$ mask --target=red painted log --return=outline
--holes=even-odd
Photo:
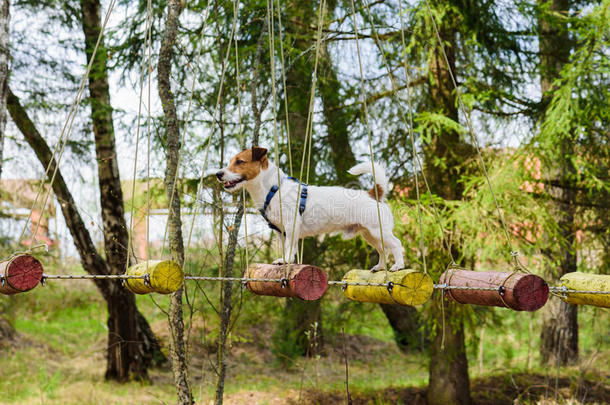
[[[328,278],[325,272],[321,269],[314,266],[303,264],[290,264],[286,270],[286,266],[281,265],[263,264],[252,264],[246,271],[244,275],[245,278],[284,280],[284,282],[278,281],[248,281],[246,284],[247,289],[251,292],[258,295],[263,295],[285,297],[297,297],[304,300],[316,300],[321,298],[328,287]]]
[[[43,274],[43,266],[36,258],[30,255],[22,254],[0,263],[0,294],[11,295],[27,291],[32,289],[41,281]]]
[[[549,294],[549,288],[546,282],[539,276],[515,272],[474,271],[459,269],[449,269],[440,276],[440,284],[447,284],[448,286],[494,288],[491,290],[446,289],[444,295],[448,298],[462,304],[469,304],[504,307],[519,311],[536,311],[546,304]]]

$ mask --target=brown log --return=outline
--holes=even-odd
[[[449,269],[440,276],[440,284],[447,284],[447,286],[493,288],[493,291],[479,290],[445,289],[445,297],[462,304],[469,304],[504,307],[519,311],[535,311],[546,304],[549,294],[549,288],[546,282],[540,277],[535,275],[516,272],[474,271],[459,269]]]
[[[22,254],[0,263],[0,293],[7,295],[11,295],[31,290],[41,281],[43,274],[43,266],[36,258],[30,255]]]
[[[316,300],[321,298],[328,287],[328,278],[325,272],[321,269],[312,265],[300,264],[280,265],[263,264],[252,264],[245,272],[244,277],[248,278],[267,279],[272,279],[276,280],[285,279],[285,282],[275,281],[248,281],[246,284],[247,289],[251,292],[258,295],[263,295],[285,297],[296,297],[305,300]]]

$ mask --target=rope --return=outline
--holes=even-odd
[[[290,176],[293,176],[293,169],[291,149],[291,136],[289,122],[288,102],[286,80],[286,71],[284,53],[283,40],[281,36],[283,31],[282,27],[281,8],[280,0],[278,0],[278,27],[280,34],[280,56],[282,71],[282,79],[284,98],[284,105],[286,124],[286,130],[287,146],[289,169]]]
[[[197,75],[199,71],[199,60],[201,55],[204,39],[204,35],[208,20],[209,15],[210,3],[208,3],[204,12],[203,19],[203,23],[194,61],[195,67],[193,70],[193,78],[190,90],[186,113],[185,114],[182,138],[178,155],[177,169],[173,180],[168,206],[171,211],[175,196],[176,186],[180,167],[182,159],[182,155],[181,150],[186,141],[187,129],[191,111],[195,84],[197,80]],[[225,70],[223,68],[221,83],[212,121],[214,123],[216,113],[218,106],[224,80]],[[202,184],[207,161],[209,148],[211,141],[211,135],[206,148],[206,152],[204,162],[204,167],[201,175],[200,184]],[[169,229],[169,221],[167,221],[165,228],[161,252],[164,252]],[[189,234],[188,242],[186,246],[190,246],[191,239],[194,223],[194,217],[193,215],[192,225]],[[232,35],[231,35],[227,52],[226,61],[230,52]],[[231,33],[233,34],[235,29],[235,16]],[[185,253],[185,262],[186,260],[186,251]]]
[[[244,149],[246,140],[243,131],[241,96],[240,69],[239,68],[240,64],[239,59],[239,49],[237,36],[234,32],[235,50],[235,59],[236,57],[235,68],[236,71],[235,76],[237,88],[238,116],[238,135],[240,142],[240,147]],[[248,231],[247,220],[247,209],[246,202],[247,200],[246,189],[242,188],[243,219],[244,223],[244,237],[245,259],[245,269],[249,269]],[[237,0],[233,0],[233,10],[234,16],[238,14]],[[240,303],[241,301],[241,294],[240,296]]]
[[[31,207],[29,215],[25,222],[17,243],[21,242],[27,229],[27,226],[32,216],[32,212],[38,203],[39,198],[43,191],[44,185],[44,180],[48,175],[54,160],[56,164],[49,185],[49,189],[46,193],[41,209],[40,218],[43,217],[48,199],[52,191],[52,187],[59,169],[59,165],[64,153],[67,142],[71,133],[73,123],[77,112],[81,102],[85,87],[86,81],[92,68],[101,40],[112,11],[117,0],[111,0],[107,11],[88,65],[79,85],[75,98],[70,109],[59,138],[48,165],[42,178],[37,194]],[[39,227],[41,221],[38,221],[33,236],[34,238],[37,234]],[[57,152],[57,159],[54,158]]]
[[[140,124],[143,99],[144,77],[144,73],[147,68],[148,67],[148,74],[150,77],[150,56],[151,40],[150,36],[151,16],[151,0],[148,0],[147,5],[146,33],[145,38],[149,52],[148,66],[147,67],[143,62],[140,80],[139,99],[137,119],[135,152],[132,179],[133,179],[132,190],[131,217],[131,222],[129,226],[127,251],[128,255],[132,251],[133,245],[133,230],[135,223],[136,180],[137,172],[137,166],[139,151]],[[147,222],[147,255],[149,254],[148,247],[148,219]],[[130,264],[130,260],[128,259],[125,264],[126,271]],[[148,108],[148,113],[150,118],[150,102]],[[137,263],[137,255],[132,255],[135,257]],[[147,217],[149,213],[147,210]]]
[[[359,37],[356,19],[356,12],[354,2],[354,0],[351,0],[352,10],[352,17],[357,50],[361,89],[363,94],[363,99],[362,101],[364,109],[368,140],[369,152],[371,160],[372,172],[377,211],[379,223],[381,246],[382,244],[383,264],[387,267],[386,259],[387,260],[385,245],[383,235],[383,231],[381,218],[379,198],[377,185],[373,152],[372,147],[372,140],[366,96],[366,91],[364,83],[364,78],[359,41]]]
[[[315,91],[317,84],[317,73],[319,61],[320,47],[322,40],[322,27],[324,11],[326,6],[326,0],[321,0],[318,11],[317,32],[315,50],[314,68],[310,92],[310,99],[308,109],[308,113],[304,146],[301,163],[299,179],[302,179],[305,166],[306,168],[306,183],[309,179],[313,132],[313,121],[315,102]],[[294,216],[295,222],[293,225],[292,236],[294,239],[294,235],[299,203],[299,197],[301,194],[302,183],[299,181],[297,188],[297,196]],[[301,241],[301,254],[298,262],[302,262],[304,251],[304,237]],[[306,166],[305,164],[305,156],[308,155]]]
[[[277,164],[278,199],[280,210],[280,227],[284,230],[282,195],[282,185],[280,169],[279,154],[279,140],[277,128],[276,109],[276,100],[277,96],[276,91],[275,62],[275,43],[273,19],[274,11],[274,5],[273,0],[267,0],[267,25],[269,28],[269,34],[268,38],[269,44],[269,52],[272,88],[272,97],[273,101],[272,108],[274,143],[274,158]],[[285,264],[288,261],[285,254],[286,250],[286,236],[280,237],[282,248],[282,256]],[[296,214],[293,229],[292,237],[294,237],[294,229],[296,222]],[[290,253],[289,258],[292,254],[292,238],[291,241]],[[287,276],[287,269],[285,272],[285,276]],[[297,197],[297,204],[299,201]]]
[[[418,156],[414,142],[413,119],[413,112],[411,93],[409,71],[407,61],[407,50],[404,32],[405,32],[402,8],[402,0],[399,0],[400,19],[401,25],[401,38],[402,50],[404,54],[404,59],[403,59],[405,75],[407,82],[407,100],[409,107],[409,122],[410,136],[412,141],[413,157],[421,172],[433,210],[435,219],[440,229],[441,234],[441,238],[451,260],[451,264],[457,263],[456,262],[451,249],[451,245],[447,239],[443,225],[436,205],[432,196],[432,193],[428,183],[423,165]],[[416,187],[418,202],[418,214],[420,225],[420,232],[423,242],[423,234],[420,211],[421,207],[419,193],[417,169],[414,169],[416,183]],[[402,112],[402,103],[398,102],[398,105]],[[426,264],[424,255],[424,269],[426,272]],[[390,70],[390,77],[394,77]],[[377,41],[379,41],[378,35],[376,35]],[[404,110],[401,115],[404,117]],[[367,3],[367,10],[369,9]]]
[[[202,204],[198,204],[203,208],[204,200],[199,198],[199,194],[203,189],[204,180],[208,162],[209,152],[212,140],[214,129],[212,129],[205,151],[204,159],[198,184],[195,199],[195,203],[191,209],[191,214],[192,218],[189,231],[189,234],[186,246],[190,246],[192,238],[198,206],[197,201]],[[221,74],[221,78],[217,97],[212,117],[212,127],[216,122],[216,116],[219,108],[228,62],[232,41],[235,31],[234,31],[236,24],[236,14],[234,18],[232,30],[232,35],[230,36],[228,48],[225,57],[225,62]],[[201,44],[203,42],[205,29],[207,21],[208,13],[207,12],[201,32],[200,41]],[[185,252],[185,262],[188,255],[188,248]],[[166,225],[165,235],[167,235],[167,223]],[[208,3],[208,6],[213,3]]]
[[[320,4],[318,12],[317,31],[315,50],[315,58],[314,69],[310,94],[310,98],[306,128],[305,147],[303,153],[303,160],[305,157],[307,153],[306,175],[305,183],[309,183],[310,165],[311,159],[314,120],[315,98],[315,91],[317,83],[317,73],[319,61],[319,52],[322,40],[323,17],[325,13],[326,5],[326,1],[322,0]],[[303,261],[305,238],[301,239],[301,253],[299,262]],[[298,196],[300,196],[302,183],[299,183],[297,191],[297,208],[299,204]],[[304,166],[302,161],[300,179],[301,179]],[[295,212],[295,219],[296,217],[296,210]]]
[[[454,87],[460,108],[463,110],[465,119],[471,139],[475,147],[480,164],[488,186],[492,195],[497,214],[502,225],[504,232],[511,254],[514,257],[515,250],[513,248],[512,241],[509,234],[503,215],[501,211],[487,171],[486,166],[481,154],[479,145],[475,135],[473,127],[470,118],[470,111],[466,108],[461,96],[461,92],[458,87],[454,74],[452,70],[434,17],[428,0],[425,0],[426,4],[438,42],[439,49],[440,48]],[[520,271],[521,267],[517,261],[515,261],[515,268]]]
[[[370,9],[366,0],[362,1],[366,9],[370,24],[383,61],[387,72],[391,80],[393,95],[400,109],[402,118],[404,125],[408,128],[412,147],[413,161],[413,169],[415,181],[417,202],[417,208],[419,232],[419,248],[421,256],[424,273],[427,274],[427,266],[425,252],[425,245],[423,229],[422,214],[422,208],[420,196],[419,181],[417,171],[417,158],[415,138],[413,127],[413,120],[410,83],[410,77],[406,60],[406,52],[404,60],[404,67],[407,84],[407,102],[409,106],[408,111],[408,124],[400,101],[397,96],[398,87],[393,74],[385,57],[383,49],[380,42],[379,36],[372,19]],[[404,50],[405,49],[403,12],[400,13],[401,31],[401,37]],[[399,10],[402,10],[402,2],[399,0]],[[422,175],[425,176],[422,168]]]

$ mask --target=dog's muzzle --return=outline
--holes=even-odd
[[[238,184],[247,179],[244,177],[229,181],[225,181],[223,180],[224,174],[225,174],[223,170],[216,172],[216,176],[219,182],[223,183],[224,188],[228,190],[233,188]]]

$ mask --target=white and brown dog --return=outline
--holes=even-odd
[[[299,196],[299,182],[287,176],[267,158],[267,149],[254,147],[234,155],[227,167],[216,173],[217,179],[223,183],[225,190],[233,192],[245,187],[259,210],[272,228],[285,235],[284,257],[274,260],[273,264],[294,263],[299,238],[342,231],[344,238],[349,239],[360,233],[379,253],[380,261],[370,270],[375,271],[386,268],[381,235],[382,229],[385,248],[392,253],[395,263],[389,270],[394,271],[404,268],[403,252],[400,240],[393,235],[393,216],[390,208],[384,200],[388,187],[388,181],[383,167],[378,164],[374,165],[377,192],[373,189],[368,191],[350,189],[341,187],[321,187],[300,185],[301,192]],[[372,172],[372,162],[365,162],[355,166],[349,170],[349,174],[358,175]],[[379,214],[377,208],[376,193],[379,198]],[[378,221],[381,216],[381,227]]]

